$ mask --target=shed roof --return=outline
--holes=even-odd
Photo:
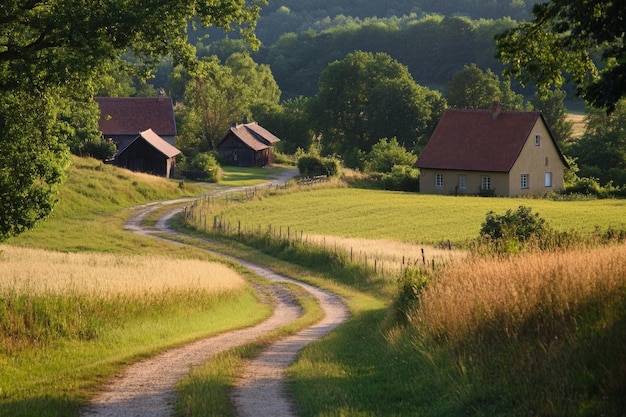
[[[492,110],[464,110],[450,109],[445,111],[430,139],[420,155],[416,164],[417,168],[501,172],[509,172],[520,154],[524,145],[536,123],[540,120],[546,124],[541,112],[499,111],[495,115]],[[556,147],[554,139],[550,133],[550,138]]]
[[[242,124],[230,127],[229,134],[231,133],[241,140],[247,146],[255,151],[259,151],[270,147],[275,143],[280,141],[280,139],[264,128],[259,125],[255,122],[252,123]],[[225,140],[228,136],[228,133],[225,138]]]
[[[182,152],[176,148],[163,139],[158,135],[151,129],[146,130],[141,132],[140,131],[138,135],[127,147],[120,151],[122,154],[126,148],[127,150],[134,142],[140,138],[142,138],[152,146],[158,151],[168,158],[175,157]]]
[[[160,136],[175,136],[177,132],[171,97],[158,97],[96,97],[95,99],[100,108],[99,130],[105,135],[132,135],[150,128]]]

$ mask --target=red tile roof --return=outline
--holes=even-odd
[[[536,122],[543,117],[540,112],[529,112],[501,111],[498,116],[494,118],[491,110],[460,110],[450,109],[445,111],[429,141],[419,156],[416,164],[417,168],[501,172],[509,172],[519,155]]]
[[[259,151],[267,148],[280,141],[280,139],[259,125],[256,122],[232,126],[229,131],[237,137],[250,148],[255,151]]]
[[[105,135],[131,135],[136,134],[150,128],[160,136],[173,136],[177,134],[171,97],[121,97],[117,98],[105,97],[96,97],[95,99],[100,108],[99,130]]]
[[[149,129],[139,133],[139,136],[134,140],[136,140],[140,137],[153,146],[157,150],[167,157],[170,158],[175,157],[182,152],[176,148],[163,139],[158,135],[151,129]]]

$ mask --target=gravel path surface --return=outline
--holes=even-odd
[[[264,416],[285,417],[296,416],[297,412],[284,389],[284,371],[295,359],[299,351],[309,343],[323,336],[348,318],[347,309],[338,296],[280,275],[266,268],[235,258],[229,257],[269,280],[272,294],[275,300],[275,311],[269,319],[254,327],[225,333],[170,350],[131,365],[113,379],[85,410],[83,417],[161,417],[170,416],[173,410],[172,405],[175,399],[174,388],[177,381],[188,374],[189,368],[204,363],[215,354],[252,341],[263,335],[296,319],[302,312],[283,285],[289,283],[299,285],[318,299],[325,315],[321,321],[299,333],[276,342],[263,351],[259,357],[249,363],[231,396],[239,416]],[[143,206],[126,223],[125,229],[145,235],[150,235],[155,231],[142,227],[142,220],[153,210],[171,201]],[[156,228],[159,232],[175,233],[168,226],[168,221],[181,209],[173,209],[157,221]],[[281,182],[293,175],[293,171],[288,171],[274,181]]]

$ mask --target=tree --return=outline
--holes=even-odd
[[[217,144],[221,140],[232,123],[241,120],[251,114],[251,108],[262,103],[277,104],[280,97],[280,91],[268,66],[256,64],[248,54],[235,53],[227,60],[225,65],[221,65],[216,57],[211,57],[200,62],[198,66],[187,83],[183,100],[184,104],[179,110],[179,119],[181,123],[181,141],[188,143],[195,143],[194,138],[200,138],[200,151],[209,150],[214,150]]]
[[[502,108],[518,110],[523,107],[523,98],[520,94],[515,94],[511,89],[509,80],[502,80],[493,72],[489,69],[483,71],[475,64],[471,64],[463,66],[463,69],[456,73],[446,87],[445,97],[451,107],[466,109],[490,109],[495,101],[501,102]]]
[[[532,11],[533,19],[503,33],[496,37],[497,55],[507,66],[506,73],[513,75],[524,83],[535,82],[542,94],[546,94],[551,86],[560,87],[566,81],[573,81],[577,87],[577,95],[583,98],[594,107],[614,110],[616,104],[626,93],[626,53],[624,25],[626,18],[626,8],[621,1],[592,0],[551,0],[534,5]]]
[[[251,107],[253,119],[270,131],[276,134],[282,140],[275,145],[280,152],[288,154],[294,154],[299,148],[306,151],[310,150],[313,140],[313,130],[309,119],[308,108],[309,99],[302,97],[287,100],[280,105],[263,103],[254,105]]]
[[[563,151],[568,146],[573,132],[573,123],[567,120],[567,110],[564,104],[566,96],[566,92],[562,90],[552,90],[544,96],[536,93],[530,101],[534,108],[542,112],[559,146]]]
[[[131,50],[139,64],[138,73],[144,74],[165,55],[169,55],[192,68],[196,57],[187,41],[187,20],[196,17],[198,24],[216,26],[228,30],[234,22],[238,26],[243,37],[255,46],[259,44],[254,35],[254,27],[259,14],[261,0],[216,3],[211,0],[182,0],[174,2],[167,0],[30,0],[26,1],[8,0],[0,3],[0,148],[2,152],[0,160],[0,241],[22,232],[50,213],[57,199],[57,191],[69,159],[68,141],[77,130],[73,118],[64,111],[71,107],[78,108],[77,103],[90,104],[98,87],[98,79],[110,63],[116,62],[123,53]]]
[[[374,144],[384,137],[395,137],[408,148],[416,146],[422,137],[427,137],[434,126],[445,106],[445,102],[439,93],[431,91],[415,83],[408,72],[407,68],[383,53],[374,54],[359,51],[346,55],[343,60],[332,63],[323,72],[320,78],[318,94],[311,100],[311,118],[320,138],[324,154],[341,154],[349,167],[359,167],[359,161],[355,159],[358,155],[369,152]]]
[[[570,147],[570,152],[577,160],[579,168],[579,176],[598,179],[603,185],[611,181],[617,185],[626,185],[626,99],[622,99],[617,103],[613,112],[609,114],[600,109],[590,109],[586,117],[586,127],[584,135]]]
[[[392,171],[393,166],[413,166],[417,160],[417,156],[412,152],[407,150],[399,144],[396,138],[389,139],[383,138],[378,143],[373,146],[371,151],[368,155],[368,160],[370,164],[370,170],[374,172],[386,173]]]

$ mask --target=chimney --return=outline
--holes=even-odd
[[[243,118],[242,123],[244,124],[248,124],[248,120],[247,116],[243,116]]]
[[[492,111],[492,120],[496,120],[500,115],[502,111],[500,102],[499,101],[495,101],[493,102]]]

